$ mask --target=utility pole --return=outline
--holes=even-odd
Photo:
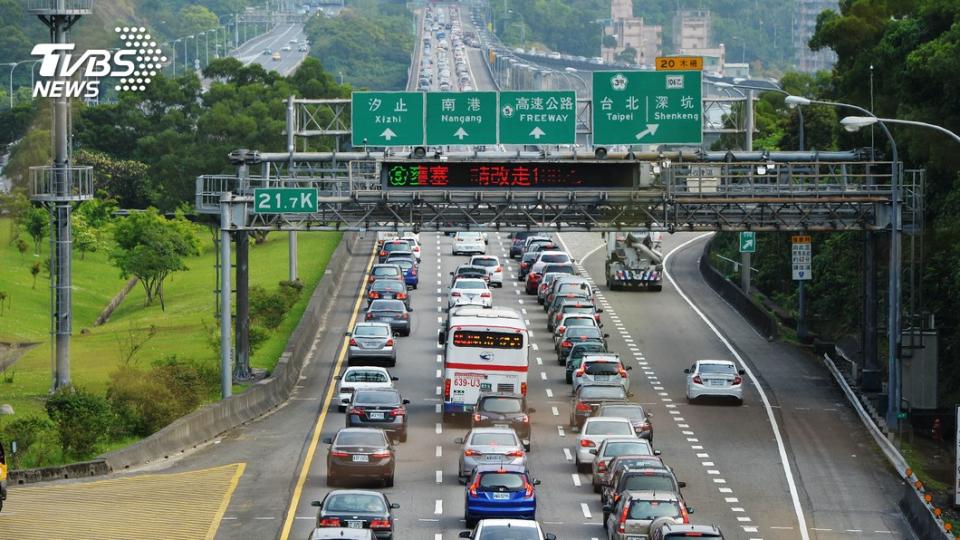
[[[744,107],[745,141],[744,146],[746,151],[750,153],[753,149],[754,114],[753,105],[753,100],[754,90],[750,89],[746,89]],[[751,289],[751,252],[745,252],[741,254],[741,288],[744,294],[749,296]]]
[[[295,141],[296,121],[294,96],[289,96],[287,102],[286,132],[287,136],[287,149],[289,157],[288,168],[288,175],[293,175],[292,167],[294,166],[293,156],[295,151]],[[298,242],[296,230],[288,232],[288,245],[289,271],[288,280],[291,282],[296,282],[298,278],[298,270],[297,266],[298,258]]]

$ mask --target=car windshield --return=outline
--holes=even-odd
[[[667,491],[674,491],[676,487],[670,477],[664,474],[638,474],[629,476],[621,484],[622,490],[630,490],[639,491],[644,490]]]
[[[558,263],[567,262],[570,258],[565,254],[546,254],[541,257],[540,262],[549,263]]]
[[[477,258],[470,262],[473,265],[487,267],[494,267],[498,265],[497,260],[492,258]]]
[[[374,312],[379,311],[405,311],[405,306],[403,302],[399,300],[376,300],[371,303],[369,310]]]
[[[700,363],[699,368],[699,373],[707,373],[730,374],[736,374],[736,368],[731,364]]]
[[[521,262],[524,262],[529,263],[536,259],[537,255],[536,253],[527,253],[522,256]]]
[[[645,419],[645,413],[641,407],[637,406],[607,406],[602,409],[602,416],[609,416],[622,417],[632,419]]]
[[[608,442],[604,452],[604,457],[613,457],[623,455],[641,455],[652,454],[649,444],[643,440],[636,441]]]
[[[328,512],[353,512],[376,513],[386,513],[386,508],[382,499],[376,495],[359,493],[345,493],[330,496],[324,505],[324,510]]]
[[[456,283],[455,288],[460,289],[487,289],[485,283],[478,281],[471,281],[461,280]]]
[[[516,446],[517,442],[516,437],[511,433],[476,433],[471,437],[470,444],[473,445],[502,446]]]
[[[612,362],[588,362],[584,373],[591,375],[615,375],[619,373],[619,364]]]
[[[381,371],[371,370],[355,370],[347,372],[343,379],[346,382],[375,383],[383,383],[390,382],[389,379],[385,373]]]
[[[559,287],[558,294],[570,293],[584,291],[589,291],[589,286],[584,283],[562,283]]]
[[[494,489],[515,490],[524,488],[524,479],[521,473],[513,473],[489,472],[482,474],[478,485],[483,488]]]
[[[380,390],[362,391],[356,391],[354,402],[358,403],[374,405],[385,404],[395,404],[400,402],[400,398],[398,393],[394,391],[384,391]]]
[[[480,408],[482,411],[502,414],[513,413],[518,413],[522,412],[522,404],[519,399],[507,398],[487,398],[482,401]]]
[[[385,446],[386,442],[383,431],[380,430],[376,431],[343,431],[336,437],[335,446]]]
[[[681,515],[678,503],[670,501],[646,501],[638,500],[631,503],[628,519],[639,520],[653,520],[660,517],[680,517]]]
[[[388,326],[368,325],[356,326],[352,336],[359,337],[390,337],[390,330]]]
[[[588,422],[584,430],[584,434],[589,435],[632,435],[633,433],[630,424],[619,421],[593,421]]]
[[[580,392],[580,399],[596,399],[600,398],[619,399],[625,399],[625,392],[621,385],[613,386],[582,386]]]
[[[480,534],[475,540],[541,540],[541,536],[537,528],[533,527],[509,527],[506,525],[484,525]]]

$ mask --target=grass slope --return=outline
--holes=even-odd
[[[93,328],[92,323],[103,308],[125,283],[104,252],[88,254],[83,261],[75,254],[73,272],[74,293],[73,297],[74,323],[71,345],[72,379],[75,384],[96,391],[104,391],[110,374],[121,361],[124,344],[134,336],[144,336],[152,325],[158,332],[133,359],[136,364],[147,367],[154,361],[172,355],[217,363],[216,352],[210,345],[208,333],[216,330],[214,289],[215,283],[213,245],[209,234],[200,231],[202,254],[187,261],[190,271],[173,274],[165,282],[166,311],[161,311],[158,301],[147,307],[142,289],[138,284],[104,326]],[[3,378],[14,382],[0,382],[0,403],[11,403],[19,417],[41,413],[51,379],[49,332],[49,288],[43,271],[38,279],[36,289],[32,288],[31,265],[47,257],[48,247],[45,241],[42,255],[34,257],[31,251],[22,256],[9,242],[9,220],[0,220],[0,291],[6,291],[12,299],[0,320],[0,341],[36,341],[42,343],[27,353]],[[340,239],[340,234],[328,233],[300,234],[299,245],[300,276],[306,290],[278,330],[252,357],[252,365],[272,369],[309,299],[309,293],[322,276],[327,262]],[[273,232],[264,244],[251,246],[251,285],[258,284],[270,290],[287,277],[287,235]]]

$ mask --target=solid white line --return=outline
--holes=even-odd
[[[583,514],[585,519],[590,519],[592,518],[592,514],[591,514],[587,504],[585,503],[580,503],[581,510]]]
[[[575,473],[571,475],[573,480],[573,482],[576,487],[580,487],[581,485],[580,475]]]
[[[663,260],[664,274],[678,293],[718,338],[746,372],[761,398],[774,434],[781,463],[788,486],[797,519],[802,540],[809,540],[809,534],[803,509],[799,497],[798,491],[781,432],[765,391],[751,369],[728,340],[701,310],[694,303],[680,287],[673,277],[669,269],[668,262],[673,254],[693,243],[710,235],[708,234],[698,236],[683,243],[669,252]]]

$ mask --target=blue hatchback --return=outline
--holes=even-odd
[[[508,518],[536,520],[536,494],[534,486],[539,485],[539,481],[530,478],[525,465],[511,465],[489,464],[475,467],[467,483],[465,494],[464,518],[468,527],[473,527],[478,520],[489,518]]]
[[[404,274],[404,281],[407,286],[416,290],[419,281],[417,264],[412,260],[404,258],[391,259],[390,264],[395,264],[401,267]]]

